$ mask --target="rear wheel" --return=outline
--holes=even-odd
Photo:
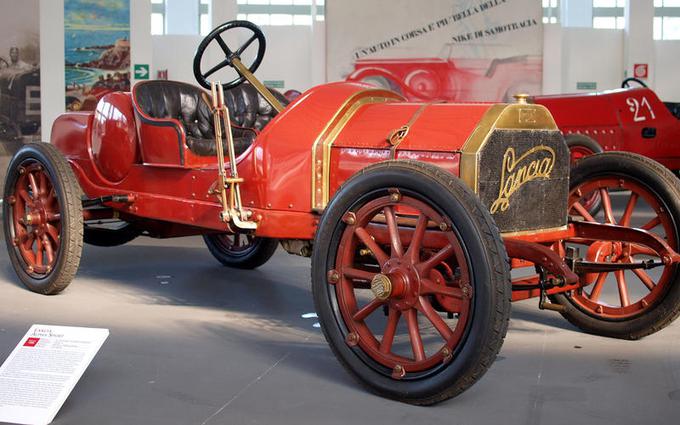
[[[350,373],[371,390],[383,396],[414,404],[429,405],[450,398],[462,392],[480,379],[494,361],[506,334],[510,311],[510,278],[507,258],[502,240],[492,218],[476,197],[454,176],[433,166],[411,161],[387,161],[368,168],[345,183],[328,206],[317,231],[312,259],[312,286],[315,304],[323,332],[337,358]]]
[[[252,235],[243,233],[229,234],[210,234],[202,236],[209,250],[214,257],[225,266],[243,269],[254,269],[264,264],[272,257],[276,250],[278,245],[278,239],[256,237]]]
[[[67,287],[75,275],[79,265],[82,250],[83,228],[81,198],[81,190],[70,166],[60,153],[54,146],[44,143],[32,143],[21,148],[10,162],[5,183],[3,214],[5,235],[10,261],[19,278],[32,291],[49,295],[58,293]]]
[[[647,230],[665,239],[674,250],[678,251],[680,232],[680,182],[669,170],[652,160],[635,154],[616,152],[583,159],[571,171],[570,214],[574,219],[605,223]],[[581,276],[591,285],[578,290],[554,296],[554,300],[567,308],[563,315],[572,323],[587,332],[605,336],[629,339],[637,339],[655,332],[670,324],[680,313],[680,277],[677,264],[647,270],[639,269]],[[597,241],[587,246],[578,246],[587,261],[625,263],[653,260],[661,261],[659,254],[642,245],[631,243]],[[602,211],[595,215],[589,213],[583,204],[584,194],[598,192],[602,200]],[[613,203],[623,207],[620,216],[614,213]]]

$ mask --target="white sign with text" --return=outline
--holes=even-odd
[[[33,325],[25,335],[0,368],[0,422],[33,425],[50,424],[82,375],[109,335],[109,331],[105,329],[70,327],[42,325]]]

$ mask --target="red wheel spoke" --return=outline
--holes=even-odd
[[[45,252],[45,254],[47,258],[47,262],[48,264],[52,264],[54,260],[54,251],[49,240],[46,234],[43,238],[42,242]]]
[[[42,242],[39,238],[35,238],[36,245],[36,249],[35,260],[36,265],[42,265],[43,263],[43,246]]]
[[[454,247],[450,242],[448,245],[439,251],[426,261],[422,264],[422,268],[421,272],[426,273],[430,270],[435,266],[447,259],[454,251]]]
[[[632,269],[633,272],[646,287],[651,291],[655,288],[656,285],[646,272],[642,270],[638,269]]]
[[[37,175],[39,176],[38,181],[38,192],[40,196],[46,195],[47,193],[47,179],[45,173],[41,172]]]
[[[60,241],[59,238],[59,233],[56,227],[50,224],[47,224],[46,229],[46,233],[52,240],[55,244],[57,247]]]
[[[600,192],[604,213],[606,222],[610,224],[616,223],[614,217],[611,203],[611,199],[608,192],[607,188],[600,188]]]
[[[25,189],[20,189],[16,191],[18,195],[29,207],[33,207],[33,201],[30,197],[28,193]]]
[[[52,187],[50,190],[48,195],[47,198],[50,205],[54,205],[56,203],[57,199],[55,189]]]
[[[413,309],[406,310],[406,317],[411,344],[414,355],[416,361],[421,361],[425,359],[425,354],[418,323],[417,316],[417,311]]]
[[[29,184],[31,188],[33,194],[33,198],[34,200],[38,198],[39,196],[39,191],[37,183],[35,177],[32,173],[29,173],[28,176]]]
[[[601,293],[604,284],[609,273],[600,273],[597,278],[590,295],[589,297],[593,302],[597,302]]]
[[[384,301],[378,299],[374,299],[354,314],[353,319],[356,321],[362,321],[364,320],[379,307],[384,304]]]
[[[59,213],[55,213],[49,212],[47,213],[46,214],[46,221],[49,222],[57,222],[61,220],[61,216]]]
[[[375,273],[354,268],[347,267],[343,267],[342,272],[345,277],[351,279],[356,279],[360,280],[371,281],[375,275]]]
[[[444,339],[447,342],[451,339],[453,335],[452,331],[448,325],[435,310],[432,306],[429,300],[424,297],[420,297],[419,303],[420,305],[420,310],[427,318]]]
[[[412,263],[418,263],[420,260],[420,252],[428,221],[428,217],[423,214],[421,214],[418,218],[414,232],[407,252],[407,255]]]
[[[394,308],[390,308],[388,316],[386,328],[383,335],[379,348],[380,352],[387,354],[391,351],[392,346],[394,338],[397,328],[399,320],[401,316],[401,312]]]
[[[421,282],[421,294],[425,295],[430,294],[436,294],[445,296],[453,298],[458,300],[462,300],[464,296],[461,287],[451,287],[437,284],[429,280],[423,279]]]
[[[577,214],[579,214],[588,221],[590,222],[594,222],[596,221],[592,216],[580,202],[577,202],[571,206],[579,213]]]
[[[390,259],[372,238],[365,228],[359,227],[355,229],[355,234],[368,249],[373,253],[375,257],[378,261],[381,266]]]
[[[618,285],[619,295],[622,308],[630,305],[630,303],[627,286],[625,278],[624,271],[622,270],[615,271],[615,275]]]
[[[657,216],[651,220],[641,227],[641,229],[649,231],[659,225],[661,222],[660,218]]]
[[[630,220],[638,198],[638,194],[632,191],[623,214],[619,223],[623,226],[630,227]]]
[[[32,232],[27,234],[25,240],[23,241],[23,245],[24,249],[29,250],[33,249],[32,248],[33,243],[35,240],[35,236]]]
[[[399,257],[403,256],[403,247],[400,236],[393,208],[387,205],[383,210],[389,232],[390,239],[391,245],[391,253],[392,257]]]

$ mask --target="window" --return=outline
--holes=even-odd
[[[323,21],[325,17],[325,0],[238,0],[238,12],[237,19],[246,20],[250,21],[258,25],[299,26],[311,26],[314,19],[317,21]]]
[[[612,29],[623,29],[625,26],[624,9],[626,0],[593,0],[593,28]]]
[[[559,0],[542,0],[543,12],[543,17],[542,19],[543,23],[559,23]]]
[[[152,11],[151,12],[151,35],[164,35],[173,32],[168,30],[166,19],[166,10],[168,6],[165,0],[151,0]],[[197,2],[198,12],[198,32],[202,35],[206,35],[212,30],[211,7],[211,0],[193,0]]]
[[[165,28],[165,0],[151,0],[152,11],[151,14],[151,35],[162,35],[166,33]]]
[[[654,0],[655,14],[653,24],[653,36],[654,40],[680,40],[680,0]]]
[[[211,9],[211,0],[199,0],[199,30],[200,34],[204,36],[208,34],[212,29]]]

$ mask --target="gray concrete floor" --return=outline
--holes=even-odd
[[[198,238],[157,241],[142,238],[126,246],[114,248],[85,247],[78,277],[62,295],[48,297],[31,293],[20,285],[11,268],[4,247],[0,248],[0,361],[4,360],[32,323],[110,328],[111,335],[59,413],[53,424],[360,424],[617,424],[680,424],[680,322],[639,342],[622,341],[587,335],[574,328],[556,313],[538,310],[535,299],[514,304],[510,328],[503,349],[490,371],[474,387],[455,399],[427,408],[413,407],[370,395],[351,379],[334,358],[314,320],[301,317],[312,310],[309,260],[278,252],[269,263],[255,271],[236,271],[219,266]]]

